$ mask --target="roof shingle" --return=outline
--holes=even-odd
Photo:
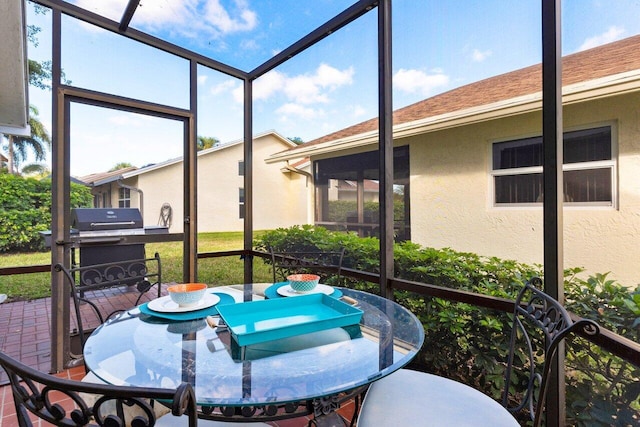
[[[394,111],[392,122],[396,125],[430,117],[536,93],[541,91],[542,86],[541,63],[528,67],[496,76],[453,89]],[[615,42],[600,46],[563,57],[562,66],[562,77],[564,86],[640,69],[640,34]],[[318,144],[377,130],[378,126],[378,118],[376,117],[308,142],[302,146]]]

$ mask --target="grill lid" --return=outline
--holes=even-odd
[[[74,208],[71,212],[72,227],[82,232],[87,231],[112,230],[143,228],[143,223],[141,214],[138,208]]]

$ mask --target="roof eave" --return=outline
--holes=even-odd
[[[0,46],[0,58],[4,58],[0,63],[0,133],[23,136],[29,136],[31,132],[28,122],[29,116],[28,91],[28,71],[25,4],[24,0],[9,0],[0,2]]]
[[[542,106],[542,96],[541,92],[530,94],[480,106],[399,124],[394,126],[394,140],[410,137],[416,135],[523,114],[541,110]],[[581,102],[628,93],[640,90],[640,69],[589,81],[568,85],[563,88],[563,106]],[[352,149],[377,144],[379,131],[375,130],[306,147],[302,146],[293,150],[276,153],[266,159],[267,164],[290,160],[306,156],[311,157],[333,152]]]

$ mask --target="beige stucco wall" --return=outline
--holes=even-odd
[[[145,226],[151,226],[158,225],[159,221],[161,208],[164,203],[170,203],[172,210],[172,223],[169,231],[173,233],[183,232],[183,163],[181,161],[137,175],[137,187],[143,191],[143,221]]]
[[[109,183],[94,187],[91,189],[93,196],[98,195],[101,202],[100,208],[108,207],[119,208],[119,191],[120,187],[116,181]],[[132,190],[130,192],[130,207],[135,208],[139,208],[139,195],[136,191]],[[133,177],[122,181],[122,184],[137,188],[137,178]],[[107,194],[108,205],[102,206],[103,194]]]
[[[281,172],[282,164],[267,165],[263,160],[267,156],[290,147],[278,137],[270,133],[254,139],[253,153],[254,157],[254,229],[258,230],[289,226],[308,222],[306,177],[297,174]],[[239,189],[244,187],[244,177],[238,174],[238,162],[243,159],[243,144],[236,144],[198,156],[198,191],[197,200],[199,232],[230,231],[242,231],[244,222],[239,216]],[[144,192],[144,225],[157,225],[162,204],[168,202],[173,208],[173,222],[169,232],[181,232],[183,228],[183,166],[182,161],[138,175],[138,185]]]
[[[439,248],[446,247],[530,263],[543,263],[543,224],[541,207],[521,208],[497,208],[492,206],[491,157],[491,142],[498,140],[512,139],[541,134],[541,113],[523,115],[409,138],[396,143],[410,143],[412,241],[422,245]],[[564,207],[564,267],[585,267],[590,274],[611,272],[610,277],[630,287],[640,282],[640,133],[640,93],[594,101],[582,105],[566,106],[563,113],[565,130],[611,124],[614,149],[618,159],[617,204],[614,208]]]

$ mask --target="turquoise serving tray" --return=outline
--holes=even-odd
[[[363,314],[361,310],[332,297],[322,294],[314,294],[288,298],[281,298],[219,306],[218,312],[227,325],[238,345],[243,346],[280,339],[322,330],[358,324]]]

